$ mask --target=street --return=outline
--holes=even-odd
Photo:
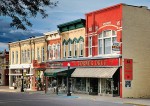
[[[0,106],[136,106],[134,105],[125,104],[121,103],[117,103],[101,101],[96,101],[87,99],[83,99],[76,96],[68,96],[70,97],[64,96],[49,95],[26,93],[13,93],[1,92],[0,95]]]

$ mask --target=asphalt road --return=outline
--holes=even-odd
[[[118,103],[107,102],[101,101],[96,101],[87,99],[83,99],[75,96],[68,97],[66,96],[54,96],[38,94],[19,93],[7,93],[1,92],[0,95],[0,106],[133,106],[133,105]]]

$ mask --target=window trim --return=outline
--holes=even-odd
[[[98,39],[98,56],[109,55],[115,54],[112,52],[112,50],[113,40],[112,42],[113,38],[116,38],[117,40],[117,31],[108,29],[109,30],[105,30],[100,33],[99,32]],[[110,54],[105,54],[104,51],[105,53],[104,48],[104,42],[105,44],[104,40],[110,38],[111,40],[111,49]],[[108,37],[104,37],[104,32],[106,31],[111,31],[111,35]],[[99,40],[103,41],[102,42],[102,53],[100,55],[99,46]],[[113,31],[115,31],[115,35],[113,35]],[[99,36],[102,34],[102,37]]]

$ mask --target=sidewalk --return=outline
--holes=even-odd
[[[150,106],[150,99],[135,99],[123,98],[117,97],[101,96],[94,96],[86,94],[72,94],[72,96],[70,97],[69,95],[68,98],[82,99],[86,99],[96,101],[112,102],[113,103],[128,104],[132,104],[136,106]],[[55,96],[63,97],[67,98],[66,94],[58,94],[60,95],[52,94],[45,94],[45,91],[26,91],[23,93],[36,94],[41,94],[49,96],[52,96],[50,97],[54,96],[57,97]],[[20,91],[18,88],[17,90],[9,89],[9,87],[7,86],[0,86],[0,92],[20,92]]]

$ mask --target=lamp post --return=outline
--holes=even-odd
[[[24,92],[23,81],[23,68],[22,70],[22,74],[21,79],[22,81],[21,92]]]
[[[70,85],[69,76],[70,64],[69,62],[67,65],[68,66],[67,75],[67,96],[71,96],[70,89]]]

